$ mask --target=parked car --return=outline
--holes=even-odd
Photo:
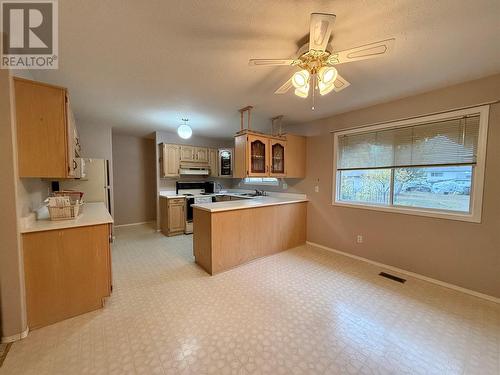
[[[432,192],[446,195],[451,194],[466,195],[470,194],[470,180],[453,180],[449,181],[445,181],[436,183],[432,186]]]
[[[405,184],[404,189],[405,192],[431,192],[432,190],[432,185],[425,182],[410,182]]]

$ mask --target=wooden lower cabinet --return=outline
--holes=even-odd
[[[186,221],[186,202],[185,198],[174,198],[160,197],[160,226],[162,233],[168,236],[178,235],[184,233],[185,229]]]
[[[307,206],[306,202],[278,205],[217,212],[211,212],[194,208],[194,221],[193,246],[195,261],[210,274],[215,274],[232,268],[250,261],[254,259],[289,249],[304,244],[306,240],[306,224]]]
[[[23,243],[25,278],[28,327],[32,330],[78,315],[101,308],[104,302],[104,298],[111,295],[111,277],[110,230],[109,224],[97,225],[28,233],[22,235]]]

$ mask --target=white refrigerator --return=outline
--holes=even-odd
[[[74,190],[83,192],[84,194],[83,198],[84,202],[104,202],[110,213],[112,215],[110,202],[111,196],[109,181],[109,173],[108,160],[101,159],[84,158],[84,169],[85,177],[78,179],[60,181],[59,186],[60,190]]]

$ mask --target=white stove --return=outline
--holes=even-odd
[[[192,182],[185,182],[179,183],[178,181],[176,191],[178,195],[182,195],[186,196],[186,220],[185,233],[189,234],[193,232],[193,208],[190,206],[193,204],[208,203],[212,203],[212,194],[205,193],[205,189],[201,187],[204,186],[204,183]]]

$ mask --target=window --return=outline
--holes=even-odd
[[[469,221],[480,222],[486,141],[489,106],[484,106],[449,113],[428,116],[334,133],[334,190],[333,204],[347,206]]]
[[[244,183],[250,185],[263,185],[278,186],[279,182],[277,178],[273,178],[263,177],[264,178],[256,177],[248,177],[244,179]]]

